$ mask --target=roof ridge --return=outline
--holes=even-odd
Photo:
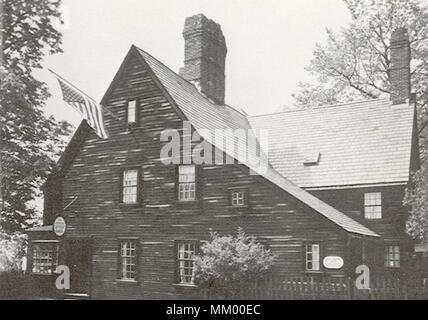
[[[216,104],[210,101],[210,99],[203,94],[198,90],[197,89],[194,84],[184,78],[179,74],[164,63],[146,51],[135,45],[133,45],[137,50],[141,51],[159,63],[170,71],[176,76],[196,89],[200,95],[202,97],[208,101],[210,103],[217,106],[225,107],[231,109],[236,112],[247,118],[249,117],[247,113],[243,110],[241,111],[234,107],[230,105],[225,103],[223,104]]]
[[[388,98],[377,98],[375,99],[371,99],[356,101],[344,103],[333,104],[327,105],[315,106],[311,108],[302,108],[293,110],[281,111],[274,112],[270,113],[248,116],[249,118],[253,118],[266,116],[279,114],[290,113],[301,112],[311,110],[309,111],[315,110],[346,106],[360,104],[366,104],[372,102],[390,101],[389,100]]]
[[[170,71],[176,76],[193,87],[197,88],[189,81],[180,76],[178,73],[173,70],[168,66],[158,59],[146,51],[135,45],[133,45],[136,49],[144,53],[149,56],[157,62],[161,64],[162,66],[166,68]],[[201,96],[208,100],[208,99],[201,94]]]

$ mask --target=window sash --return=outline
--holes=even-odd
[[[310,244],[306,245],[306,270],[311,271],[319,271],[320,269],[320,248],[319,244]]]
[[[240,192],[234,191],[236,192],[232,192],[232,205],[235,206],[241,206],[245,205],[245,196],[244,192]]]
[[[56,268],[58,260],[58,249],[57,245],[47,244],[34,244],[33,247],[33,253],[32,272],[42,274],[53,274]]]
[[[126,280],[136,280],[137,254],[137,245],[136,241],[121,241],[121,252],[120,256],[121,260],[121,279]]]
[[[138,183],[139,171],[135,169],[136,170],[127,170],[123,172],[122,198],[122,202],[126,204],[134,204],[138,202]]]
[[[177,250],[178,254],[177,256],[178,270],[178,280],[179,284],[194,284],[195,280],[194,263],[194,257],[196,253],[196,242],[180,242],[176,245],[178,246]]]
[[[370,220],[373,219],[381,219],[382,217],[382,197],[380,192],[376,192],[378,193],[365,193],[364,200],[364,206],[365,218]]]
[[[193,165],[185,165],[183,166],[179,166],[178,173],[179,177],[178,178],[178,199],[181,201],[192,201],[196,199],[196,167]]]
[[[127,120],[129,124],[137,123],[136,122],[136,100],[130,100],[128,103],[128,111],[127,109],[128,118]]]
[[[399,268],[400,266],[400,247],[398,246],[387,246],[385,249],[385,255],[384,257],[385,267]]]

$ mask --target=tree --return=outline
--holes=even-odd
[[[34,78],[33,71],[42,67],[43,57],[47,54],[61,53],[61,33],[54,28],[55,20],[61,20],[59,8],[61,1],[45,0],[32,1],[18,0],[0,0],[0,32],[2,47],[2,52],[0,68],[0,94],[1,100],[0,113],[0,183],[3,201],[0,223],[5,231],[11,234],[33,224],[36,212],[35,208],[31,206],[31,202],[40,194],[40,187],[54,163],[56,157],[65,144],[65,137],[71,133],[71,126],[65,122],[57,123],[53,117],[47,118],[42,109],[50,95],[45,84]]]
[[[428,5],[416,0],[344,0],[349,10],[351,17],[350,25],[336,33],[331,30],[327,29],[327,42],[324,46],[317,44],[313,57],[307,69],[314,77],[314,83],[300,83],[300,93],[293,95],[296,105],[302,107],[310,107],[329,104],[382,97],[390,94],[390,40],[392,33],[396,28],[403,27],[407,28],[411,42],[412,58],[411,64],[412,90],[416,95],[417,102],[420,151],[422,163],[428,158],[428,57]],[[404,203],[412,207],[411,214],[407,224],[407,230],[409,234],[419,239],[423,238],[428,242],[427,233],[421,230],[426,227],[428,200],[428,171],[423,169],[414,175],[414,187],[408,190]]]
[[[3,231],[0,226],[0,273],[5,272],[20,271],[22,266],[22,259],[25,255],[25,236],[19,233],[9,234]]]
[[[427,114],[428,94],[428,9],[416,0],[405,1],[399,0],[344,0],[348,7],[351,17],[350,25],[336,33],[327,28],[327,43],[323,45],[317,44],[314,52],[314,56],[307,69],[315,78],[316,83],[300,83],[301,91],[293,96],[296,104],[302,107],[315,106],[332,103],[353,101],[359,99],[376,98],[390,93],[389,69],[390,65],[390,39],[393,31],[400,27],[406,27],[411,38],[412,58],[412,87],[418,98],[418,106],[423,111],[424,119]]]
[[[428,187],[428,169],[423,167],[413,175],[413,187],[406,190],[404,201],[404,204],[410,206],[410,215],[406,223],[407,231],[413,238],[424,242],[428,242]]]
[[[237,297],[241,285],[247,283],[253,282],[263,277],[271,268],[275,260],[276,256],[266,249],[251,236],[247,236],[242,228],[239,228],[236,236],[221,236],[217,233],[211,232],[211,241],[204,244],[201,248],[201,254],[195,258],[195,271],[197,279],[202,286],[208,287],[213,289],[222,296]]]

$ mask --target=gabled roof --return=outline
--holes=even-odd
[[[252,128],[246,116],[230,107],[215,104],[201,94],[196,87],[181,77],[152,56],[143,50],[136,48],[139,53],[164,88],[174,101],[176,105],[197,130],[206,129],[213,132],[217,129],[229,129],[234,130],[243,128],[252,132]],[[369,236],[379,237],[376,233],[339,211],[317,198],[288,180],[269,165],[266,172],[259,172],[263,177],[307,205],[338,226],[349,232]],[[234,157],[248,167],[256,172],[259,171],[250,164],[242,154],[238,154]],[[208,141],[225,152],[222,145],[217,145],[217,141],[212,141],[211,136],[204,136],[204,130],[200,130],[200,134]]]
[[[348,186],[359,185],[373,185],[385,183],[405,183],[409,181],[412,140],[412,134],[415,112],[414,106],[407,104],[393,106],[388,99],[380,99],[347,104],[284,112],[272,114],[250,117],[250,123],[255,128],[269,130],[269,151],[268,155],[270,162],[277,171],[301,187],[306,188]],[[318,164],[312,165],[304,165],[304,161],[307,155],[319,151],[320,157]]]
[[[215,131],[219,129],[224,129],[223,133],[226,139],[229,138],[234,139],[234,131],[242,129],[254,137],[253,131],[246,115],[227,105],[219,105],[212,102],[206,97],[202,95],[198,89],[191,83],[184,79],[148,53],[136,47],[135,48],[147,64],[161,84],[173,100],[178,108],[182,111],[185,117],[206,141],[214,145],[223,151],[227,152],[222,144],[218,144],[214,138]],[[231,156],[243,163],[247,163],[246,140],[238,140],[237,153]],[[250,156],[256,155],[256,148],[261,150],[258,146],[258,139],[254,138],[257,144],[249,151]],[[261,156],[265,156],[266,163],[268,161],[267,157],[262,152]],[[212,134],[205,134],[205,130],[211,133]]]
[[[153,74],[154,79],[171,101],[184,120],[189,120],[194,127],[205,140],[227,153],[211,136],[205,134],[205,129],[212,131],[219,129],[229,129],[233,130],[242,129],[249,130],[250,135],[253,131],[246,115],[229,106],[215,104],[201,94],[195,86],[182,78],[159,61],[144,51],[133,46],[128,55],[103,98],[101,103],[105,104],[116,83],[119,79],[127,60],[131,54],[136,53],[141,57],[141,62],[144,66],[148,66]],[[344,230],[348,232],[366,236],[379,237],[378,234],[317,198],[288,180],[269,165],[265,172],[260,172],[261,176],[311,208]],[[80,149],[89,129],[88,125],[83,121],[76,131],[59,162],[56,175],[62,175],[68,168],[70,163]],[[254,171],[259,171],[247,161],[246,155],[238,153],[234,155],[230,155]]]

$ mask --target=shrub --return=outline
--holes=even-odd
[[[276,257],[270,250],[265,249],[263,245],[257,242],[254,236],[247,236],[242,228],[239,228],[236,236],[221,236],[215,232],[211,233],[211,240],[202,245],[201,250],[201,254],[195,257],[195,269],[197,280],[202,287],[210,288],[216,294],[225,297],[236,298],[243,285],[253,283],[258,280],[265,277],[270,271]]]

